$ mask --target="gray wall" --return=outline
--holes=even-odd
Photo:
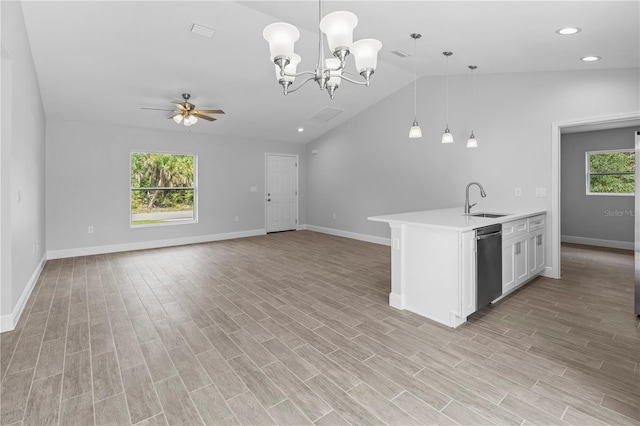
[[[639,69],[620,70],[501,74],[477,74],[475,80],[475,105],[469,101],[470,79],[458,76],[450,78],[450,126],[455,138],[455,144],[441,145],[440,138],[445,126],[444,78],[427,77],[418,81],[418,119],[424,135],[422,139],[408,139],[408,133],[413,117],[413,89],[411,85],[375,105],[349,121],[307,145],[308,171],[308,224],[389,239],[389,225],[367,221],[367,216],[459,206],[462,212],[465,184],[471,181],[482,182],[488,197],[482,200],[474,187],[471,201],[479,201],[474,210],[542,209],[550,211],[554,190],[551,186],[551,124],[557,122],[639,111]],[[465,147],[472,126],[480,147],[472,150]],[[547,187],[547,198],[536,198],[536,187]],[[522,188],[522,197],[514,197],[516,187]],[[551,241],[549,228],[547,241]]]
[[[0,316],[3,325],[18,318],[11,318],[12,313],[18,313],[19,305],[28,295],[26,291],[33,282],[34,274],[43,261],[45,252],[45,118],[39,91],[39,87],[24,23],[21,2],[3,1],[0,3],[1,13],[2,68],[2,138],[0,142],[0,232],[1,238],[0,261],[0,300]]]
[[[89,248],[168,240],[265,229],[265,153],[298,154],[300,159],[299,176],[299,223],[304,223],[306,216],[305,146],[301,145],[215,137],[190,133],[181,125],[176,132],[163,132],[145,129],[125,128],[66,122],[50,122],[47,126],[47,215],[47,249],[50,253],[60,250],[83,250]],[[131,229],[129,225],[129,156],[134,151],[182,152],[196,154],[198,158],[199,222],[195,224],[138,228]],[[86,228],[90,225],[94,227],[94,233],[89,235]],[[251,193],[250,186],[256,186],[259,192]],[[234,222],[234,216],[240,216],[240,222]]]
[[[635,144],[635,131],[640,128],[631,127],[618,129],[573,133],[562,135],[561,142],[561,232],[564,241],[587,243],[596,245],[615,246],[615,242],[626,242],[628,247],[632,249],[634,234],[634,217],[629,214],[634,208],[634,196],[616,196],[586,195],[585,176],[585,155],[586,151],[620,149],[633,149]],[[624,243],[617,247],[625,247]]]

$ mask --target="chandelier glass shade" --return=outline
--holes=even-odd
[[[298,54],[293,54],[288,65],[285,66],[285,75],[281,77],[281,70],[279,66],[274,64],[276,75],[277,80],[283,79],[289,82],[293,83],[295,79],[296,69],[297,71],[297,65],[301,62],[301,58]]]
[[[337,11],[324,16],[320,22],[319,28],[326,36],[330,51],[333,52],[340,49],[348,49],[353,43],[353,31],[358,24],[358,20],[356,15],[350,12],[344,11]]]
[[[276,79],[283,88],[283,94],[292,93],[310,81],[316,81],[322,90],[326,89],[332,100],[340,83],[344,80],[354,84],[370,86],[370,76],[374,73],[377,66],[377,55],[382,46],[379,40],[371,39],[365,39],[353,42],[353,30],[358,25],[358,20],[355,14],[345,11],[339,11],[323,16],[323,0],[319,0],[319,54],[316,70],[297,72],[296,68],[301,60],[300,56],[294,53],[294,46],[300,35],[296,27],[288,23],[280,22],[268,25],[263,32],[264,39],[269,43],[270,57],[276,68]],[[363,77],[363,81],[357,81],[345,76],[343,72],[346,66],[346,59],[351,53],[354,57],[355,65],[359,74]],[[324,58],[324,42],[325,36],[331,53],[334,57]],[[297,76],[308,75],[306,79],[295,88],[291,87]]]

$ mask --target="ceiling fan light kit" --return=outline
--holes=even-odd
[[[296,27],[288,23],[280,22],[268,25],[263,32],[263,37],[269,44],[271,61],[276,65],[276,79],[283,88],[284,95],[294,92],[311,80],[316,81],[322,91],[326,89],[331,99],[334,99],[335,93],[343,79],[353,84],[369,86],[371,77],[377,66],[377,55],[382,46],[380,41],[373,39],[363,39],[353,43],[353,30],[357,26],[358,20],[355,14],[345,11],[337,11],[324,16],[323,9],[323,0],[319,0],[319,54],[316,69],[311,71],[296,72],[297,65],[300,61],[300,56],[294,53],[294,46],[300,35]],[[357,72],[363,77],[364,81],[353,80],[343,75],[343,71],[346,66],[346,59],[349,54],[353,54]],[[291,88],[295,78],[302,75],[310,75],[302,83],[295,88]],[[325,36],[333,58],[324,58],[324,42]]]
[[[182,93],[183,102],[170,102],[175,106],[175,110],[170,110],[154,108],[148,108],[144,107],[141,109],[168,111],[173,111],[173,114],[166,118],[171,119],[177,124],[182,124],[185,126],[190,126],[197,123],[199,118],[211,122],[216,120],[216,118],[210,117],[206,114],[225,114],[223,110],[218,109],[214,110],[210,109],[196,109],[194,104],[190,103],[189,100],[191,96],[189,93]]]

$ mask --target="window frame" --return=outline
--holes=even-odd
[[[169,226],[196,224],[198,223],[198,167],[198,157],[195,153],[187,152],[161,151],[137,150],[133,150],[129,152],[129,199],[128,203],[129,207],[129,225],[130,229]],[[193,219],[142,224],[132,224],[133,215],[131,207],[131,203],[133,190],[138,190],[142,189],[131,186],[132,162],[132,153],[144,154],[157,154],[164,155],[187,156],[193,157],[194,170],[193,187],[159,187],[157,188],[183,189],[191,189],[194,191],[193,200]],[[154,187],[143,188],[144,189],[154,189]]]
[[[598,150],[585,152],[585,171],[586,195],[607,196],[635,196],[634,192],[629,193],[591,192],[590,187],[591,175],[635,175],[637,167],[637,158],[634,171],[628,172],[617,172],[603,173],[601,172],[591,173],[590,168],[590,155],[595,154],[621,153],[628,152],[634,153],[635,149],[631,148],[626,149]]]

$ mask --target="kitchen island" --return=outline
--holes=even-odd
[[[476,229],[495,224],[502,224],[502,297],[539,274],[544,268],[544,227],[546,211],[501,212],[489,213],[492,217],[479,217],[463,213],[463,207],[445,209],[424,211],[369,217],[369,220],[388,223],[391,229],[392,265],[391,290],[389,301],[390,306],[400,309],[405,309],[451,327],[456,327],[464,323],[467,316],[476,311]]]

